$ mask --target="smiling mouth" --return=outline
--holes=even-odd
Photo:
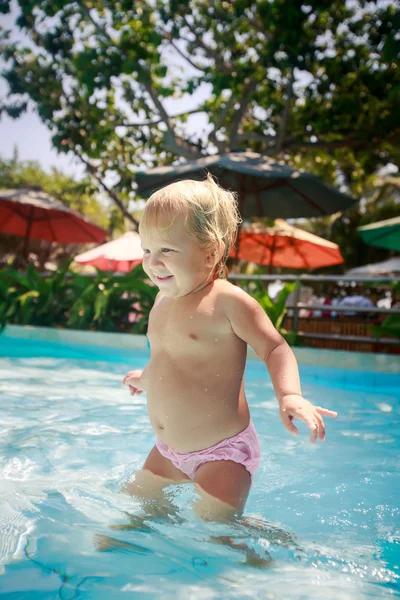
[[[173,276],[171,275],[167,275],[169,276],[162,276],[164,277],[159,276],[155,276],[157,281],[166,281],[172,278]]]

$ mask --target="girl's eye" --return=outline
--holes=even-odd
[[[162,248],[161,250],[164,254],[167,253],[171,252],[172,251],[168,248]]]
[[[146,255],[147,255],[151,252],[147,249],[144,249],[143,251],[145,256]]]

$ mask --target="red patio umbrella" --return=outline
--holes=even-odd
[[[139,234],[135,232],[128,232],[121,237],[99,246],[76,256],[74,260],[78,263],[84,265],[90,265],[106,271],[112,271],[129,272],[133,267],[142,262],[143,252],[141,245]]]
[[[229,256],[250,262],[271,267],[281,267],[295,269],[313,269],[340,264],[344,262],[338,245],[301,229],[293,227],[281,219],[276,219],[273,227],[266,227],[260,224],[243,225],[240,231],[236,249],[232,248]]]
[[[37,188],[16,189],[0,190],[0,232],[25,237],[23,255],[27,255],[29,239],[35,239],[61,243],[79,243],[102,242],[108,236],[107,231],[95,225],[79,213],[69,208],[52,198],[49,194]]]

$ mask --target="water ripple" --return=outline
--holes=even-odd
[[[263,457],[247,506],[247,520],[232,526],[197,521],[192,510],[197,495],[191,486],[183,485],[169,490],[169,500],[175,508],[169,519],[142,517],[143,510],[139,503],[118,491],[133,470],[140,468],[154,441],[146,411],[145,396],[130,397],[120,383],[127,365],[65,360],[63,359],[0,359],[0,385],[4,406],[0,434],[0,545],[1,593],[28,597],[33,584],[41,597],[123,599],[130,592],[156,598],[272,598],[299,599],[299,590],[306,590],[307,599],[389,598],[399,594],[400,534],[398,454],[399,440],[399,397],[306,385],[310,400],[330,399],[330,405],[340,412],[337,421],[328,423],[326,444],[309,445],[307,429],[300,424],[300,436],[291,438],[281,425],[271,385],[257,378],[246,383],[253,417],[259,433]],[[99,553],[94,540],[113,545],[107,550]]]

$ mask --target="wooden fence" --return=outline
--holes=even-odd
[[[366,308],[329,306],[325,305],[304,305],[299,300],[299,294],[295,295],[294,301],[290,308],[290,312],[285,318],[283,325],[286,329],[296,332],[299,345],[308,347],[377,353],[400,354],[400,339],[393,337],[377,337],[372,330],[373,326],[380,325],[386,316],[393,314],[400,315],[400,309],[386,309],[374,307]],[[367,282],[372,286],[388,282],[398,284],[398,279],[394,277],[357,277],[339,276],[305,275],[298,276],[294,275],[246,275],[237,274],[229,276],[229,279],[244,280],[262,280],[268,282],[272,282],[277,280],[286,281],[329,283],[352,282]],[[318,317],[313,315],[313,310],[325,313],[334,312],[335,318],[326,316]],[[305,318],[299,315],[304,308],[310,312],[311,316]],[[297,286],[297,292],[301,286]],[[345,315],[351,312],[351,316]]]

